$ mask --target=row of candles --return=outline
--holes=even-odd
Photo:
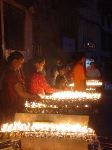
[[[26,101],[25,104],[25,108],[35,108],[33,109],[38,108],[48,108],[59,109],[59,107],[60,106],[51,104],[49,105],[44,103],[36,102],[32,102]],[[90,106],[87,104],[81,106],[84,108],[88,108]],[[67,105],[63,105],[65,106],[61,106],[61,108],[66,108],[70,107]],[[76,108],[80,108],[80,105],[75,105]],[[73,105],[72,104],[72,106],[73,106]]]
[[[86,80],[86,86],[89,87],[87,86],[96,87],[101,87],[103,84],[103,82],[99,80]],[[68,85],[70,86],[68,87],[74,87],[75,86],[74,83],[72,83]]]
[[[61,123],[51,123],[41,122],[27,123],[15,122],[11,124],[9,124],[7,123],[2,125],[0,135],[3,136],[3,134],[13,138],[18,137],[27,137],[44,138],[68,138],[72,139],[76,138],[77,139],[82,140],[82,139],[87,141],[90,140],[90,141],[96,139],[97,139],[95,132],[93,129],[89,128],[86,126],[81,126],[78,122],[77,124]]]
[[[59,113],[65,112],[66,113],[72,113],[76,111],[83,110],[83,111],[91,109],[91,104],[97,103],[101,97],[101,93],[94,93],[82,92],[74,91],[76,92],[70,91],[64,91],[62,92],[57,92],[50,95],[45,95],[41,97],[41,102],[26,100],[25,105],[25,109],[27,112],[42,113],[51,113],[53,112],[58,114]]]
[[[86,92],[72,91],[63,91],[61,92],[56,92],[50,95],[44,95],[40,97],[43,99],[50,100],[51,99],[53,101],[64,101],[62,100],[67,101],[69,100],[70,102],[71,100],[76,101],[81,101],[92,100],[90,101],[95,100],[97,100],[101,98],[101,93],[96,93],[98,92],[92,93]]]
[[[86,86],[97,87],[101,87],[103,85],[102,81],[98,80],[86,80]]]

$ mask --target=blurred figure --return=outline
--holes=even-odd
[[[85,82],[86,78],[84,65],[85,63],[85,55],[83,54],[79,54],[79,56],[77,56],[77,60],[76,63],[73,68],[73,79],[75,87],[75,90],[80,91],[86,90],[85,89]]]
[[[63,65],[62,60],[60,57],[56,57],[58,58],[55,58],[55,62],[49,65],[49,67],[47,69],[47,74],[46,78],[49,83],[51,86],[55,86],[55,84],[56,78],[59,73],[58,72],[58,68]]]
[[[99,71],[97,67],[96,69],[96,66],[94,62],[91,62],[89,67],[87,68],[86,73],[88,78],[93,79],[99,79],[101,76],[100,71]]]
[[[64,66],[60,66],[58,69],[58,73],[59,73],[56,78],[55,85],[56,88],[60,90],[66,90],[67,88],[68,82],[66,76],[66,67]]]
[[[45,64],[45,59],[41,57],[39,57],[35,59],[33,63],[33,64],[35,68],[35,70],[32,75],[29,86],[29,92],[33,93],[31,94],[45,95],[46,93],[50,94],[56,91],[55,90],[54,88],[53,88],[48,84],[46,78],[45,80],[45,76],[43,72],[43,71]]]
[[[57,68],[63,65],[63,62],[61,57],[57,57],[55,60],[55,63],[53,67],[56,68]]]
[[[47,78],[48,81],[51,86],[55,87],[56,81],[56,79],[59,73],[58,70],[53,70],[55,69],[51,70],[50,74]]]

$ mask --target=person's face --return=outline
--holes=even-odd
[[[36,63],[36,68],[38,71],[42,71],[43,70],[45,65],[45,61],[44,61],[40,63]]]
[[[57,58],[56,63],[59,67],[61,63],[61,61],[62,60],[58,59]]]
[[[86,58],[84,57],[82,57],[81,62],[84,64],[86,60]]]
[[[58,72],[62,75],[64,75],[66,73],[66,69],[64,68],[62,69]]]
[[[16,70],[21,68],[24,62],[24,58],[19,58],[21,59],[15,59],[12,64],[12,65],[14,68]]]
[[[91,68],[95,68],[95,66],[92,62],[91,67]]]

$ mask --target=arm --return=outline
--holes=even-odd
[[[32,77],[31,82],[31,88],[30,86],[31,93],[36,94],[40,94],[44,95],[46,93],[44,92],[49,93],[53,93],[55,90],[51,87],[49,85],[46,80],[44,76],[40,74],[36,74]]]
[[[27,98],[31,100],[39,100],[41,98],[37,95],[33,95],[25,91],[21,83],[16,83],[14,87],[15,89],[15,90],[19,96],[25,99]]]
[[[52,93],[56,91],[54,88],[53,88],[48,84],[46,79],[44,78],[43,77],[42,84],[43,88],[46,93]]]

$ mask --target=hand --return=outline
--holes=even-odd
[[[41,101],[41,97],[38,95],[31,95],[31,96],[30,100],[33,101]]]

